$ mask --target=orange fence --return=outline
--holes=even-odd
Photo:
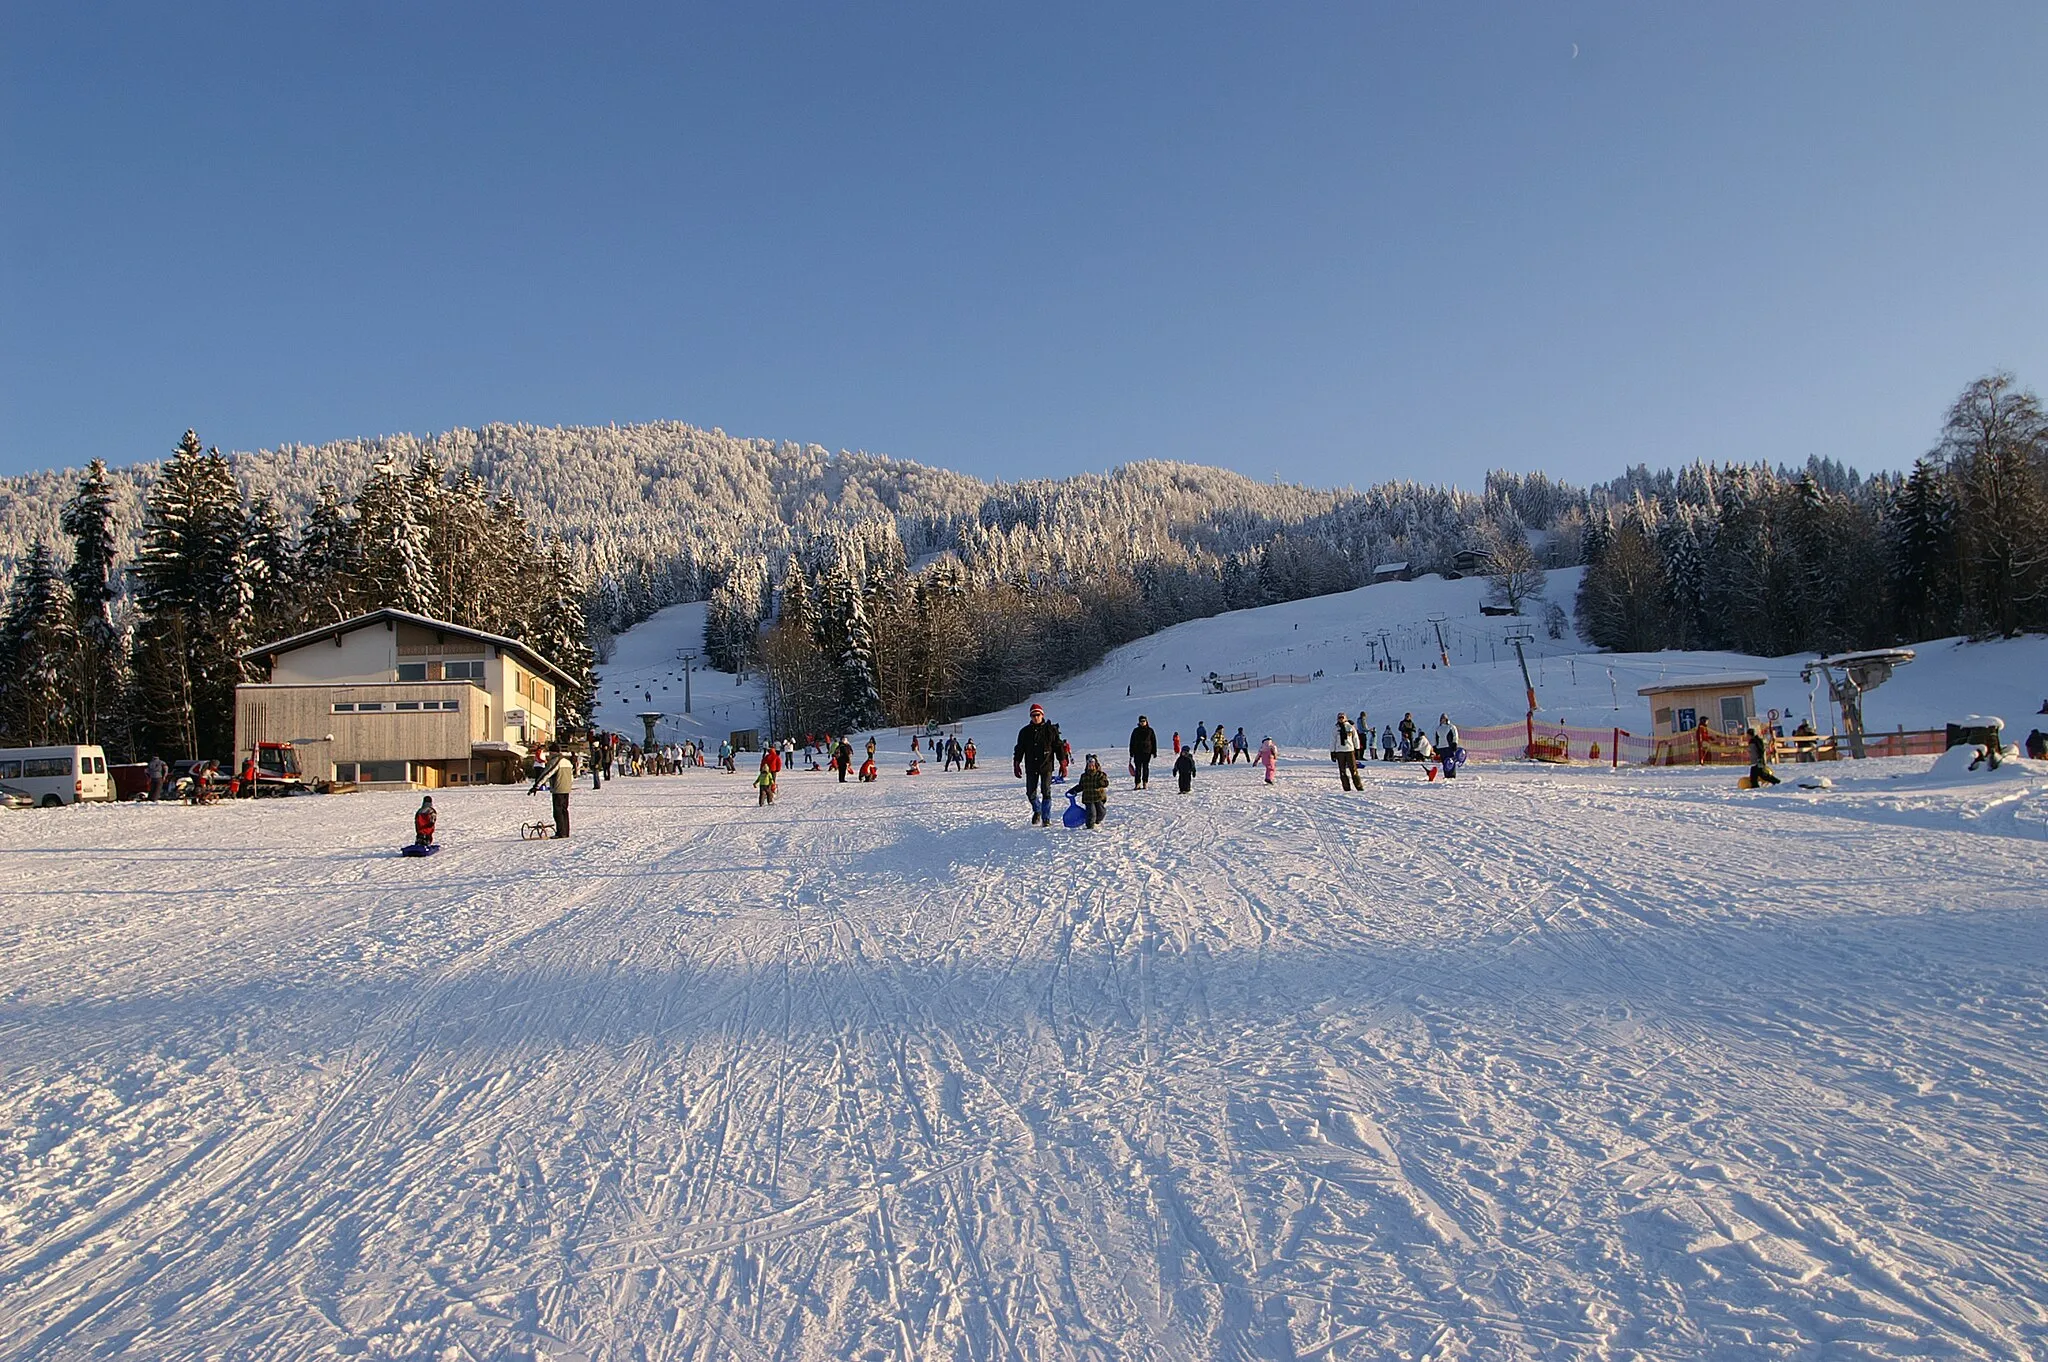
[[[1655,765],[1748,765],[1750,759],[1747,735],[1719,733],[1703,726],[1681,734],[1652,737],[1636,735],[1620,728],[1595,728],[1532,721],[1461,729],[1460,741],[1471,760],[1536,760],[1560,764]],[[1902,731],[1865,735],[1866,756],[1938,755],[1946,746],[1944,730]],[[1846,737],[1824,735],[1810,738],[1776,738],[1771,743],[1772,761],[1836,760],[1849,755]]]

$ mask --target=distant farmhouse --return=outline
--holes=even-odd
[[[268,668],[269,680],[236,687],[236,751],[249,753],[260,742],[291,742],[307,779],[420,788],[517,780],[529,754],[554,738],[557,689],[573,683],[561,670],[519,641],[388,607],[248,650],[240,659]]]

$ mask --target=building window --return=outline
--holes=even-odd
[[[409,767],[406,761],[389,762],[335,763],[335,780],[359,783],[403,783],[409,779]]]
[[[484,663],[480,660],[472,661],[452,661],[444,664],[444,680],[464,680],[481,682],[484,678]]]
[[[1720,702],[1721,718],[1724,730],[1733,732],[1742,729],[1746,722],[1745,704],[1742,696],[1723,697]]]
[[[383,702],[357,702],[356,713],[364,713],[383,712],[386,706]]]
[[[396,712],[418,712],[422,706],[420,701],[397,701],[395,705]]]
[[[407,663],[397,665],[397,680],[401,682],[419,682],[427,680],[427,663]]]
[[[355,703],[349,702],[337,702],[332,705],[332,712],[339,714],[353,713],[356,709]]]

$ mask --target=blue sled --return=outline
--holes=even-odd
[[[402,846],[399,855],[411,857],[424,857],[436,854],[441,848],[438,843],[433,843],[422,845],[416,843]]]
[[[1069,803],[1062,815],[1063,826],[1072,829],[1082,828],[1086,825],[1087,813],[1081,802],[1077,792],[1068,792]],[[1106,823],[1107,813],[1105,808],[1102,822]]]

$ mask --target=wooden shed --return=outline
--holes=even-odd
[[[1726,674],[1675,678],[1640,688],[1638,694],[1649,699],[1652,711],[1652,737],[1663,738],[1689,733],[1702,725],[1720,734],[1742,733],[1756,714],[1754,691],[1768,680],[1765,676]]]

